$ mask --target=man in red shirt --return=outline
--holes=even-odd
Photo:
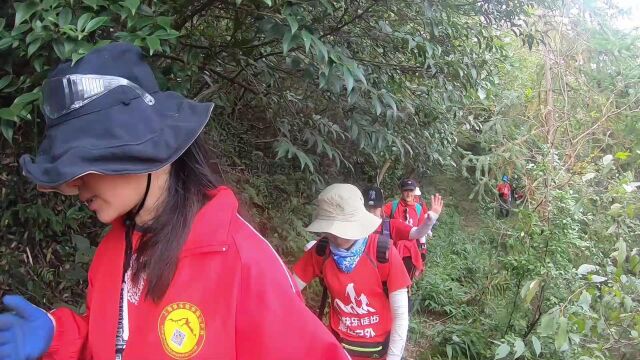
[[[502,178],[502,182],[497,185],[497,190],[499,199],[498,203],[501,216],[508,217],[510,213],[512,188],[509,182],[509,178],[506,174]]]
[[[423,239],[429,234],[443,207],[442,199],[439,193],[432,197],[432,208],[429,212],[420,226],[412,226],[398,219],[390,219],[384,216],[382,208],[384,204],[384,196],[381,188],[374,186],[363,189],[363,198],[365,198],[365,206],[369,212],[383,220],[377,231],[380,234],[388,234],[389,238],[396,243],[400,239],[407,239],[414,240]]]
[[[400,182],[399,186],[402,193],[400,200],[395,200],[386,204],[383,209],[384,217],[392,219],[396,219],[406,223],[412,227],[421,225],[425,220],[428,210],[415,202],[415,192],[417,185],[415,181],[411,179],[405,179]],[[411,279],[415,279],[424,269],[424,262],[417,241],[409,238],[401,238],[399,239],[394,239],[394,243],[402,259],[406,269]]]
[[[392,360],[401,360],[404,349],[408,328],[408,288],[411,282],[394,247],[388,247],[383,260],[378,253],[380,236],[376,230],[381,225],[381,219],[366,211],[362,195],[355,186],[347,184],[333,184],[321,192],[317,200],[318,207],[312,223],[307,227],[308,231],[319,234],[328,241],[329,246],[322,255],[319,250],[320,241],[311,247],[293,267],[294,279],[302,289],[315,278],[322,278],[331,297],[330,316],[330,328],[354,360],[374,358]]]

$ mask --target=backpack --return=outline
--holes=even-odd
[[[379,233],[376,249],[376,263],[372,260],[367,252],[363,253],[363,256],[367,257],[374,265],[378,270],[379,268],[376,264],[387,264],[389,261],[389,250],[391,245],[390,232],[390,219],[383,219],[382,224],[382,229]],[[316,243],[315,248],[316,255],[322,258],[323,260],[321,268],[323,268],[325,262],[328,258],[330,254],[330,249],[328,240],[326,238],[322,238]],[[320,278],[322,289],[322,294],[317,314],[320,319],[323,319],[326,306],[328,299],[328,289],[322,278]],[[388,296],[387,280],[382,280],[382,285],[384,293]]]
[[[394,200],[392,203],[392,208],[390,216],[390,218],[394,218],[394,215],[396,211],[399,204],[399,200]],[[420,203],[416,203],[416,208],[418,219],[420,219],[421,214],[422,210],[422,206]]]

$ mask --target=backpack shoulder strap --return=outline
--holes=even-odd
[[[325,264],[330,254],[329,242],[326,238],[322,238],[316,243],[315,247],[315,251],[316,255],[322,258],[322,263],[320,267],[320,283],[322,287],[322,293],[320,302],[318,307],[317,314],[318,317],[321,321],[324,317],[325,309],[327,304],[329,295],[327,287],[324,281],[323,272]]]
[[[382,233],[379,235],[376,247],[376,259],[378,263],[383,264],[388,263],[389,259],[389,250],[391,242],[390,225],[390,219],[384,218],[382,224]]]
[[[420,219],[422,211],[422,205],[419,203],[417,203],[416,206],[416,208],[418,219]]]
[[[321,271],[323,270],[324,264],[329,256],[330,254],[330,249],[328,240],[325,238],[320,238],[315,245],[315,254],[323,260],[322,262]],[[322,278],[322,273],[321,276]]]
[[[390,218],[394,218],[395,213],[397,209],[399,202],[398,200],[393,200],[392,205],[392,209],[391,211]]]
[[[365,251],[365,255],[367,258],[377,270],[381,280],[383,291],[388,298],[388,289],[387,282],[389,274],[389,267],[388,263],[389,259],[390,242],[390,238],[374,233],[375,237],[370,236],[368,241],[376,241],[376,257],[375,261],[367,251]],[[384,223],[383,226],[384,229]]]

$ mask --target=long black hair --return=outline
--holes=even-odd
[[[206,204],[209,199],[208,191],[215,188],[219,182],[209,167],[212,156],[202,134],[194,142],[172,165],[168,182],[165,189],[166,193],[163,203],[159,206],[160,210],[149,223],[145,224],[141,241],[136,253],[136,262],[133,269],[133,279],[136,283],[144,277],[146,285],[146,296],[157,302],[161,300],[167,291],[174,276],[178,263],[180,252],[190,231],[193,220],[199,210]]]

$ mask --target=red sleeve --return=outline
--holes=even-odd
[[[322,260],[316,253],[316,245],[313,245],[309,250],[305,251],[299,261],[294,265],[292,270],[294,274],[307,284],[313,281],[317,277],[321,275]]]
[[[389,202],[385,204],[383,208],[383,212],[386,218],[390,218],[391,217],[392,203],[393,202]]]
[[[410,233],[413,227],[410,225],[400,220],[394,219],[390,219],[390,226],[391,238],[395,241],[406,240],[410,239]]]
[[[92,280],[91,271],[89,271],[88,280],[88,287],[86,300],[87,308],[84,315],[80,315],[68,308],[58,308],[51,312],[51,316],[55,319],[55,330],[53,339],[49,348],[42,358],[44,360],[67,360],[84,359],[85,342],[87,338],[92,290]]]
[[[391,247],[389,253],[389,272],[387,280],[387,284],[389,293],[411,286],[411,281],[404,265],[395,247]]]
[[[241,262],[241,281],[237,299],[236,326],[236,359],[255,359],[268,360],[299,359],[322,360],[328,359],[343,360],[349,359],[348,355],[327,328],[307,307],[299,296],[300,292],[284,264],[268,242],[251,227],[238,217],[242,223],[232,225],[234,241],[237,246]]]

